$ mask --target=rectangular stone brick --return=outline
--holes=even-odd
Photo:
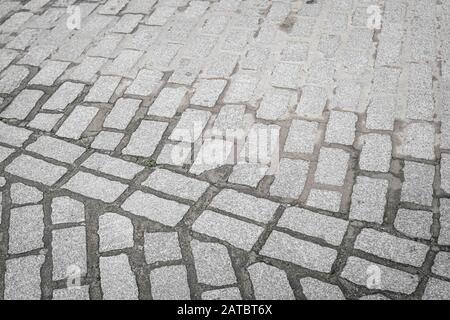
[[[57,182],[67,171],[67,169],[63,167],[54,165],[39,159],[34,158],[26,155],[21,155],[15,159],[6,167],[5,171],[11,174],[33,181],[39,182],[49,186]]]
[[[397,102],[395,97],[391,96],[380,96],[376,97],[373,97],[369,105],[367,112],[366,127],[373,130],[394,130],[394,122],[397,116]]]
[[[102,76],[98,78],[98,79],[90,90],[88,94],[85,98],[85,101],[92,102],[100,102],[107,103],[110,99],[114,93],[122,78],[110,76]]]
[[[259,80],[257,77],[251,76],[244,74],[238,74],[231,77],[230,84],[227,90],[223,99],[225,103],[245,103],[249,102],[252,98],[255,90],[258,84]]]
[[[287,88],[292,89],[298,89],[300,82],[301,68],[299,65],[284,63],[277,63],[274,68],[271,75],[271,84],[275,87]]]
[[[8,253],[13,254],[18,254],[41,248],[44,246],[43,240],[44,232],[44,215],[42,205],[36,205],[34,206],[26,206],[13,209],[11,211],[9,230],[9,236]]]
[[[413,238],[431,239],[431,229],[433,222],[433,214],[432,212],[412,210],[403,209],[399,209],[397,213],[394,225],[397,230],[410,237]]]
[[[418,276],[378,264],[352,256],[348,258],[346,265],[341,275],[341,277],[361,286],[369,287],[374,289],[378,288],[384,290],[409,294],[413,293],[417,287],[419,282]],[[380,284],[371,284],[369,277],[375,275],[375,273],[367,274],[370,270],[380,271]]]
[[[359,234],[354,245],[354,248],[380,257],[400,263],[420,267],[424,261],[429,248],[428,246],[421,243],[397,237],[384,232],[380,232],[375,230],[366,228]]]
[[[310,86],[306,86],[302,88],[302,94],[298,105],[296,110],[297,114],[302,115],[308,117],[321,118],[324,109],[327,101],[327,94],[324,88]]]
[[[260,222],[267,223],[272,219],[275,212],[278,207],[277,203],[262,198],[258,198],[229,189],[224,189],[216,196],[215,196],[209,206],[240,216]]]
[[[177,225],[181,220],[189,209],[189,206],[169,200],[164,199],[150,194],[139,191],[135,191],[122,205],[121,208],[131,213],[160,223],[164,225],[173,227]],[[152,208],[152,210],[148,210],[148,208]]]
[[[84,153],[86,149],[77,145],[66,142],[62,140],[53,138],[48,136],[41,136],[33,143],[27,146],[26,150],[34,152],[46,157],[61,161],[63,162],[72,163]]]
[[[131,162],[126,161],[103,154],[99,153],[94,153],[87,159],[82,163],[82,166],[87,168],[107,174],[119,177],[125,179],[133,179],[136,175],[138,173],[144,169],[144,167]]]
[[[57,136],[78,140],[97,114],[99,110],[95,107],[77,106],[71,113],[67,119],[63,123],[59,129],[56,133]]]
[[[441,188],[444,192],[449,193],[450,193],[450,154],[442,154],[441,157],[441,165],[440,169],[441,179]]]
[[[162,136],[168,125],[167,123],[162,122],[150,121],[144,120],[132,135],[128,145],[122,152],[124,154],[132,155],[136,156],[147,157],[151,156],[154,152]]]
[[[441,199],[440,202],[440,227],[441,227],[439,236],[438,241],[439,244],[444,245],[450,245],[450,200],[448,199]]]
[[[315,181],[318,183],[337,186],[342,186],[344,183],[346,175],[348,168],[348,163],[351,156],[345,151],[340,149],[328,148],[322,148],[320,152],[318,163],[315,175]]]
[[[328,143],[336,143],[346,145],[353,145],[355,137],[356,123],[358,119],[356,115],[348,112],[331,111],[326,131],[325,141]]]
[[[26,118],[27,116],[35,106],[37,102],[42,96],[44,93],[38,90],[24,90],[19,93],[6,109],[0,114],[0,116],[6,118],[10,118],[22,120]]]
[[[111,63],[106,65],[102,70],[102,74],[107,75],[121,76],[124,77],[130,76],[131,71],[137,62],[143,54],[141,51],[127,50],[123,50]]]
[[[21,66],[12,65],[5,70],[4,70],[0,76],[0,93],[11,94],[14,90],[18,88],[22,82],[29,74],[28,68]]]
[[[300,120],[293,120],[289,132],[285,145],[284,150],[286,152],[304,153],[313,154],[316,143],[318,143],[320,135],[319,127],[317,122],[311,122]]]
[[[54,230],[52,233],[52,247],[53,269],[53,279],[56,280],[64,279],[68,277],[68,268],[75,266],[80,269],[80,275],[84,275],[87,271],[86,234],[85,227],[72,227],[74,228],[69,228]]]
[[[62,188],[66,189],[79,194],[83,195],[87,197],[97,199],[109,203],[113,202],[126,190],[128,186],[124,184],[93,175],[93,174],[82,172],[80,171],[73,176],[69,181],[62,186]]]
[[[169,139],[176,141],[191,143],[195,142],[201,135],[211,115],[211,113],[207,111],[191,109],[186,109],[183,113],[177,125],[170,136]]]
[[[156,262],[160,262],[181,260],[182,256],[177,232],[158,232],[154,233],[144,233],[144,249],[145,259],[148,264],[152,264]]]
[[[286,117],[289,111],[289,107],[294,103],[294,95],[290,91],[281,89],[274,89],[269,92],[265,94],[257,111],[256,116],[259,118],[269,120],[277,120]]]
[[[154,115],[164,117],[174,117],[178,109],[181,105],[187,93],[187,90],[183,88],[169,88],[165,87],[160,93],[156,99],[153,103],[149,108],[148,113],[150,115]]]
[[[234,246],[243,250],[250,251],[253,246],[256,242],[264,229],[262,227],[239,220],[211,211],[204,211],[200,217],[195,221],[192,227],[193,231],[213,237],[224,241]]]
[[[174,266],[167,266],[151,270],[150,275],[151,291],[153,299],[158,300],[190,300],[190,291],[187,280],[187,273],[185,265],[178,265]]]
[[[301,160],[294,160],[283,158],[280,162],[278,170],[275,174],[275,180],[272,184],[270,188],[270,194],[274,196],[278,196],[287,198],[291,198],[295,199],[299,197],[303,191],[307,177],[309,169],[309,163],[305,161]]]
[[[352,197],[350,213],[350,219],[354,219],[382,224],[384,217],[385,208],[387,201],[387,193],[389,184],[387,180],[375,179],[361,176],[356,178],[356,183],[353,188],[353,192]]]
[[[100,267],[101,287],[103,295],[103,299],[108,300],[138,300],[138,290],[135,276],[132,271],[128,256],[122,253],[120,255],[108,257],[100,257]]]
[[[291,207],[286,209],[277,225],[278,227],[285,228],[310,236],[320,238],[335,246],[340,245],[347,230],[348,225],[348,221],[343,220],[328,216],[312,212],[301,208]]]
[[[142,19],[142,15],[138,14],[124,14],[111,30],[112,32],[125,33],[131,33]]]
[[[161,72],[144,69],[142,69],[138,74],[131,85],[128,88],[125,93],[127,94],[145,96],[149,95],[156,91],[161,84],[161,82],[163,75]]]
[[[53,85],[56,80],[60,77],[70,64],[68,62],[52,61],[51,60],[46,62],[39,72],[30,80],[30,84],[36,84],[40,85],[49,86]]]
[[[67,70],[64,76],[65,79],[69,79],[75,81],[79,81],[88,83],[92,83],[97,78],[96,74],[107,61],[107,59],[98,57],[85,57],[80,64],[71,68]]]
[[[8,125],[2,122],[0,122],[0,141],[3,143],[13,146],[17,147],[21,147],[25,141],[29,138],[32,133],[33,132],[26,129]]]
[[[37,300],[41,299],[41,287],[40,289],[41,282],[40,271],[45,259],[44,255],[34,255],[12,259],[6,261],[6,266],[4,296],[4,300]]]
[[[55,110],[62,111],[71,103],[78,97],[84,88],[84,84],[69,82],[64,82],[57,90],[47,101],[43,106],[42,109],[49,110]]]
[[[191,104],[197,105],[210,108],[214,107],[221,94],[225,88],[228,83],[224,80],[210,80],[202,79],[195,85],[195,89],[194,94],[191,99]]]
[[[180,174],[174,173],[168,170],[162,169],[157,169],[141,184],[155,190],[190,200],[197,201],[210,185],[206,182],[190,178]]]
[[[435,171],[434,166],[407,161],[406,160],[404,169],[403,169],[405,180],[402,187],[401,197],[401,201],[414,203],[428,206],[432,206],[433,194],[433,186]]]
[[[288,262],[316,271],[327,273],[331,271],[332,266],[337,256],[337,251],[333,249],[295,238],[284,233],[273,231],[260,252],[261,255]]]
[[[125,130],[130,122],[133,118],[137,111],[142,100],[131,99],[121,98],[117,100],[113,108],[110,112],[105,119],[104,123],[104,127],[113,128],[121,130]]]
[[[91,147],[97,149],[113,151],[118,145],[121,141],[125,134],[121,133],[105,131],[101,131],[96,137],[92,144],[91,143]]]
[[[43,113],[39,113],[28,123],[28,127],[36,129],[43,131],[50,132],[61,118],[64,114]]]
[[[360,169],[370,171],[385,172],[389,172],[392,153],[392,144],[391,137],[387,135],[373,134],[368,134],[361,137],[360,142],[362,146],[362,150],[360,155],[359,164]]]
[[[230,76],[233,72],[238,61],[239,56],[237,55],[223,52],[212,57],[206,69],[206,76],[213,78],[226,78]]]
[[[433,124],[426,122],[420,123],[412,123],[408,125],[404,128],[400,134],[400,145],[398,148],[398,154],[404,157],[412,157],[420,159],[433,160],[435,159],[435,153],[434,149],[435,139],[435,135],[436,133]]]

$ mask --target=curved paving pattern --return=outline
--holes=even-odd
[[[0,242],[0,299],[450,299],[450,0],[317,0],[308,5],[302,0],[88,0],[5,0],[0,3],[0,191],[1,207]]]

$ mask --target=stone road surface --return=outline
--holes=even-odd
[[[450,299],[450,0],[318,0],[311,5],[302,0],[86,0],[1,0],[0,5],[0,186],[1,206],[0,243],[0,298],[7,299]]]

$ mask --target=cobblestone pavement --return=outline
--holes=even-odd
[[[4,0],[0,2],[0,193],[1,199],[0,250],[0,298],[9,299],[450,299],[450,0],[318,0],[311,4],[291,0],[87,0]]]

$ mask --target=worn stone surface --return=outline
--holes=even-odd
[[[450,191],[450,6],[447,1],[391,0],[368,1],[166,0],[109,0],[95,1],[55,0],[4,0],[0,4],[0,298],[60,300],[111,299],[356,299],[449,299]]]

